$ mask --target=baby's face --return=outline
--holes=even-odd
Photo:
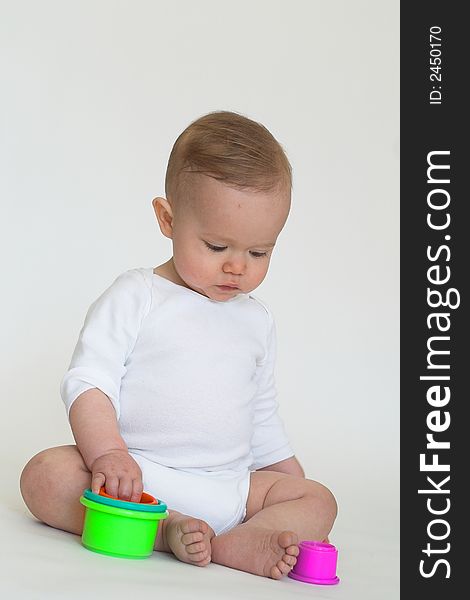
[[[173,213],[172,231],[174,268],[181,279],[188,287],[214,300],[223,301],[231,298],[240,293],[247,293],[257,288],[266,276],[276,240],[286,221],[290,206],[290,195],[289,191],[265,192],[242,191],[226,185],[210,177],[198,174],[193,177],[184,209]]]

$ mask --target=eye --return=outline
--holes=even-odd
[[[208,249],[209,249],[214,252],[219,252],[223,251],[228,248],[226,247],[228,246],[221,247],[213,245],[205,241],[204,242],[204,243]],[[261,252],[251,251],[250,254],[255,258],[260,258],[265,257],[267,256],[267,252]]]
[[[220,252],[226,249],[226,247],[221,247],[215,246],[206,242],[204,242],[207,247],[208,248],[213,251],[216,252]]]

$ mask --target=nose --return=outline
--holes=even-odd
[[[226,260],[223,266],[223,271],[226,273],[231,273],[237,275],[243,275],[246,267],[246,262],[244,257],[240,255],[233,255],[230,259]]]

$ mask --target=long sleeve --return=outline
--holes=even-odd
[[[266,356],[258,368],[258,389],[254,401],[254,433],[252,439],[251,448],[253,456],[253,462],[251,466],[252,471],[278,462],[294,455],[287,436],[284,424],[278,412],[277,389],[276,391],[274,372],[277,346],[276,327],[271,313],[267,308],[269,318],[268,325],[267,348]]]
[[[74,351],[69,368],[60,383],[60,393],[66,408],[68,419],[72,404],[79,395],[88,389],[97,388],[107,395],[115,408],[117,419],[121,418],[119,401],[121,381],[126,372],[126,362],[135,344],[142,321],[151,308],[151,293],[141,273],[136,269],[131,269],[118,276],[114,281],[89,308]]]

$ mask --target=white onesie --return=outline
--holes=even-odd
[[[250,471],[278,462],[294,455],[278,410],[274,374],[276,347],[275,322],[267,306],[252,294],[240,294],[226,301],[216,301],[154,273],[152,267],[131,269],[121,274],[89,308],[68,370],[61,381],[60,392],[68,414],[75,399],[85,390],[96,387],[108,396],[115,409],[121,435],[130,452],[142,468],[145,492],[153,493],[149,486],[158,486],[154,493],[171,508],[213,521],[217,534],[235,525],[245,513]],[[220,487],[196,498],[194,483],[195,479],[203,485],[210,480]],[[220,511],[221,502],[233,494],[237,494],[236,509],[227,507],[227,514]],[[236,484],[225,497],[217,480]],[[164,487],[165,472],[171,475],[171,490]],[[192,494],[187,494],[188,476],[191,476]],[[186,494],[175,489],[180,483]],[[156,468],[153,480],[149,469]],[[213,514],[216,509],[220,515],[220,520]]]

